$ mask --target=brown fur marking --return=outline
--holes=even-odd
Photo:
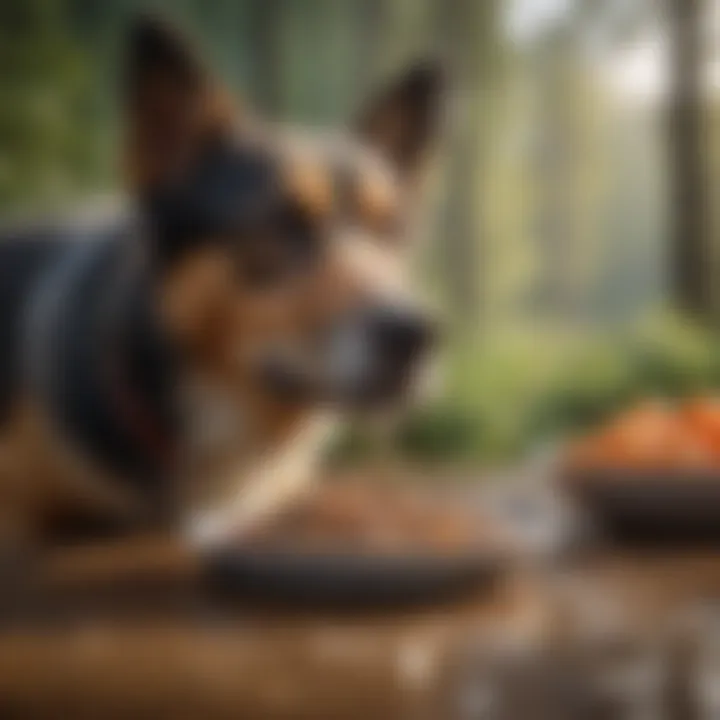
[[[29,398],[23,398],[18,403],[0,438],[0,540],[24,542],[42,536],[48,524],[60,513],[71,511],[82,511],[114,519],[140,518],[144,509],[140,498],[116,478],[111,478],[69,446],[67,442],[57,434],[42,409]]]

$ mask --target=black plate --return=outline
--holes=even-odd
[[[489,590],[495,583],[506,564],[499,554],[481,553],[458,556],[395,556],[339,554],[306,554],[288,551],[277,552],[228,549],[213,552],[206,559],[206,571],[212,588],[239,599],[251,599],[292,604],[319,605],[338,605],[356,607],[416,604],[447,600],[472,591]]]
[[[565,486],[603,531],[615,538],[665,543],[706,541],[720,542],[720,476],[706,472],[642,473],[617,470],[577,473],[565,479]]]

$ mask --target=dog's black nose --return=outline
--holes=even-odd
[[[388,305],[379,307],[374,309],[370,318],[371,333],[381,348],[395,360],[401,363],[408,362],[429,349],[437,333],[435,327],[430,318],[415,309],[405,307]]]
[[[345,316],[332,327],[327,337],[328,349],[324,382],[331,387],[329,395],[362,405],[390,401],[403,397],[414,380],[421,361],[437,334],[432,318],[411,307],[394,304],[379,303],[366,306]]]

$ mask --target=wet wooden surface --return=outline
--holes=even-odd
[[[47,563],[35,588],[47,599],[36,618],[28,600],[28,620],[7,628],[0,637],[0,717],[5,718],[367,718],[451,720],[464,717],[457,682],[471,664],[509,650],[526,655],[582,637],[593,643],[618,631],[653,639],[680,626],[695,609],[720,597],[720,553],[715,551],[612,551],[574,560],[549,570],[527,569],[513,573],[494,592],[434,608],[364,614],[301,611],[219,602],[202,590],[196,563],[172,544],[145,539],[120,546],[61,553]]]
[[[526,640],[542,627],[542,609],[524,581],[517,578],[502,584],[492,593],[429,609],[366,613],[295,611],[218,600],[205,594],[196,563],[172,544],[154,541],[136,541],[125,545],[58,553],[45,566],[32,588],[44,598],[36,608],[30,598],[0,638],[0,717],[147,718],[284,718],[400,718],[445,717],[447,676],[468,638],[495,637],[499,632]]]

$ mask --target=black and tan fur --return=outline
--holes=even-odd
[[[319,139],[265,125],[235,107],[180,37],[155,19],[143,18],[131,29],[124,87],[126,170],[133,207],[116,224],[83,231],[80,239],[68,228],[41,236],[29,230],[0,244],[3,348],[0,352],[0,541],[13,543],[47,537],[65,515],[110,518],[135,526],[159,521],[169,507],[202,540],[216,540],[303,488],[322,444],[345,408],[390,401],[406,389],[415,360],[427,342],[427,323],[406,289],[404,278],[407,216],[417,198],[421,165],[437,125],[438,72],[430,66],[417,67],[368,106],[348,132]],[[89,289],[74,300],[78,308],[60,311],[38,295],[49,294],[57,268],[81,245],[104,242],[112,246],[112,259],[98,262],[95,278],[82,276]],[[138,453],[138,477],[129,482],[119,453],[125,441]],[[125,272],[129,279],[116,311],[96,309],[116,296],[109,291]],[[65,394],[62,385],[72,373],[74,342],[88,344]],[[118,365],[121,381],[95,374],[105,358]],[[136,381],[146,351],[160,370]],[[168,458],[155,457],[152,435],[159,435],[166,447]],[[81,401],[83,372],[94,382],[94,394]],[[75,298],[72,281],[66,279],[58,304]],[[152,320],[152,328],[139,331],[133,324]],[[36,376],[49,376],[47,393]],[[68,373],[53,373],[62,360]]]

